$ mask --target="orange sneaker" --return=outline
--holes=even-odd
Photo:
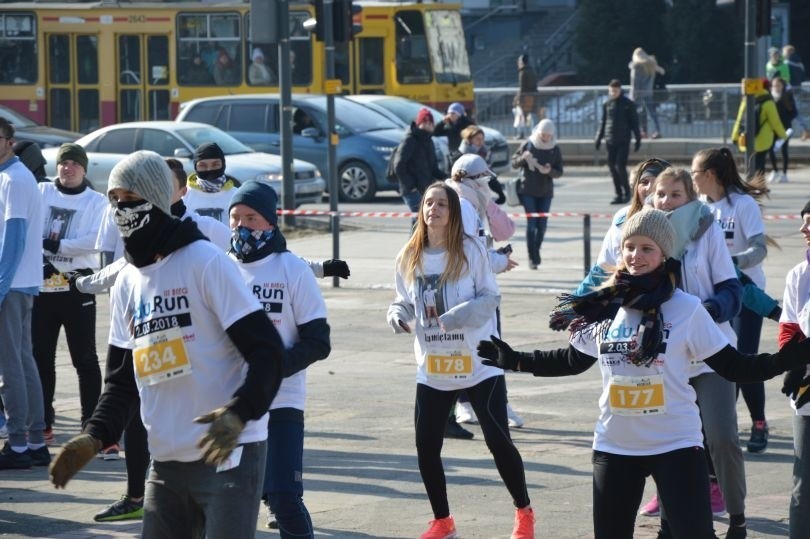
[[[455,524],[452,516],[447,517],[430,521],[429,528],[426,532],[421,535],[419,539],[455,539],[457,535]]]
[[[510,539],[534,539],[534,529],[535,519],[532,508],[528,506],[524,508],[516,510],[514,528]]]

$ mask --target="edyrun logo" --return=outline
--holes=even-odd
[[[161,295],[157,295],[150,300],[141,301],[135,308],[133,316],[133,322],[138,323],[152,316],[166,314],[179,311],[189,311],[189,298],[185,295],[176,295],[169,297],[165,297]]]

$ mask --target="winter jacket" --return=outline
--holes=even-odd
[[[563,159],[558,145],[550,149],[538,149],[528,139],[515,152],[512,157],[512,167],[516,169],[522,169],[523,178],[520,187],[519,194],[536,197],[553,197],[553,179],[561,177],[563,173]],[[551,165],[551,171],[547,174],[542,173],[537,169],[538,165]],[[528,150],[531,154],[533,159],[528,160],[524,159],[523,153]]]
[[[448,145],[450,152],[458,152],[462,140],[461,135],[461,131],[470,125],[474,125],[470,118],[465,114],[459,118],[457,122],[453,123],[445,121],[436,124],[433,136],[447,136],[448,140]]]
[[[394,168],[399,184],[399,190],[402,195],[417,190],[422,194],[434,180],[445,180],[445,175],[438,167],[431,133],[418,128],[412,121],[410,128],[406,133],[395,154]]]
[[[629,144],[632,134],[638,142],[641,137],[635,104],[622,93],[617,99],[609,99],[602,105],[602,119],[599,132],[596,137],[596,141],[600,143],[603,138],[607,144]]]
[[[783,127],[789,128],[798,114],[796,101],[792,90],[785,89],[779,99],[775,99],[778,114]]]
[[[755,135],[754,151],[758,153],[768,151],[774,143],[774,138],[786,139],[787,135],[784,126],[780,120],[776,105],[772,99],[768,99],[769,92],[763,89],[755,94],[755,99],[763,99],[760,108],[760,112],[758,120],[759,128]],[[745,153],[746,147],[740,137],[745,118],[746,100],[745,95],[740,104],[731,136],[732,141],[736,142],[740,151]],[[746,133],[746,141],[750,139],[751,135]]]

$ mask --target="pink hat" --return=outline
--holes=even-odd
[[[416,125],[419,125],[427,121],[427,122],[434,123],[434,119],[429,109],[425,108],[421,108],[417,114],[415,121]]]

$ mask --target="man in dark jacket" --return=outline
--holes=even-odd
[[[614,79],[609,82],[608,91],[609,99],[603,104],[602,119],[600,129],[596,136],[595,143],[596,150],[600,150],[601,140],[605,139],[608,157],[608,166],[612,176],[616,195],[610,204],[625,204],[632,198],[628,181],[627,164],[631,134],[635,137],[634,151],[638,151],[641,145],[641,136],[638,123],[638,119],[634,103],[623,94],[619,80]]]
[[[461,103],[455,102],[449,106],[446,114],[442,122],[435,126],[432,136],[446,136],[448,140],[448,147],[451,155],[458,154],[458,150],[462,140],[461,131],[474,123],[466,114],[464,106]],[[454,160],[459,156],[454,155]]]
[[[393,156],[394,162],[393,166],[398,180],[400,194],[412,212],[418,212],[422,194],[433,181],[445,179],[445,174],[438,168],[432,137],[434,130],[434,120],[428,108],[421,108]]]

